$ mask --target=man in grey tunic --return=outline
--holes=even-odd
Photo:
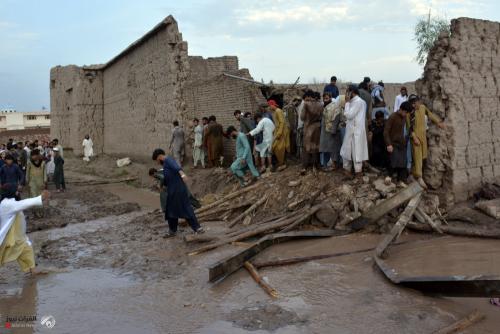
[[[170,149],[174,158],[179,165],[182,166],[185,150],[185,138],[183,129],[179,126],[179,122],[177,120],[173,122],[174,128],[172,132],[172,136],[170,144]]]

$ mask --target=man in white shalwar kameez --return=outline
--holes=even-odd
[[[83,160],[88,162],[93,155],[93,143],[89,136],[90,135],[86,135],[84,139],[82,144],[83,148],[84,154]]]
[[[340,153],[343,159],[343,166],[347,174],[351,175],[353,165],[357,177],[362,176],[362,171],[363,161],[369,160],[367,141],[365,122],[366,122],[366,104],[359,96],[359,90],[355,85],[351,85],[346,95],[346,102],[344,111],[344,115],[346,119],[346,131]]]
[[[23,210],[43,205],[43,201],[48,199],[48,192],[43,190],[42,195],[36,197],[18,201],[15,199],[17,188],[14,184],[6,184],[2,186],[2,199],[0,203],[0,266],[12,261],[17,261],[23,272],[30,272],[35,275],[35,259],[32,245],[26,233],[26,222]]]
[[[268,118],[264,117],[262,113],[258,112],[255,116],[255,118],[258,123],[255,129],[252,130],[248,133],[253,137],[262,132],[263,134],[263,139],[262,143],[255,145],[255,150],[259,153],[261,160],[261,173],[266,173],[266,159],[267,157],[269,169],[272,165],[272,154],[271,150],[273,143],[273,134],[275,127],[274,123]]]

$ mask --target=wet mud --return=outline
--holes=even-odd
[[[430,296],[391,284],[374,264],[371,252],[356,254],[281,267],[260,269],[260,273],[269,284],[278,291],[278,298],[272,299],[260,288],[243,268],[216,285],[208,283],[208,266],[240,250],[240,246],[228,245],[197,256],[187,256],[190,250],[198,246],[184,243],[181,236],[191,232],[188,226],[182,224],[180,235],[175,238],[162,238],[167,229],[162,213],[154,210],[156,198],[148,192],[125,185],[102,187],[75,187],[69,192],[53,198],[54,214],[45,219],[75,219],[63,227],[54,223],[29,234],[34,246],[39,268],[48,268],[49,274],[33,278],[21,273],[16,262],[0,267],[0,317],[25,314],[38,316],[32,328],[2,329],[4,319],[0,319],[0,333],[218,333],[286,334],[293,333],[431,333],[460,319],[476,308],[487,315],[487,319],[463,333],[497,333],[500,309],[490,306],[486,299],[444,298]],[[376,246],[382,236],[378,234],[359,233],[352,235],[316,240],[301,240],[272,246],[255,257],[260,261],[289,257],[353,251]],[[223,222],[205,223],[207,233],[220,234],[227,230]],[[48,329],[40,324],[40,317],[51,314],[56,320],[54,328]],[[131,210],[112,210],[120,203],[134,203]],[[417,240],[423,236],[404,233],[402,240]]]

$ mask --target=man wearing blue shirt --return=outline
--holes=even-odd
[[[333,76],[332,75],[330,84],[326,85],[324,88],[323,94],[324,93],[330,93],[332,99],[336,99],[339,95],[339,91],[337,86],[336,85],[337,80],[336,76]]]

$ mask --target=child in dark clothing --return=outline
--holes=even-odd
[[[372,134],[371,140],[372,144],[372,152],[370,160],[370,164],[376,167],[385,169],[389,167],[389,159],[384,138],[384,131],[385,125],[384,112],[380,111],[377,111],[374,119],[369,126],[369,130]]]

